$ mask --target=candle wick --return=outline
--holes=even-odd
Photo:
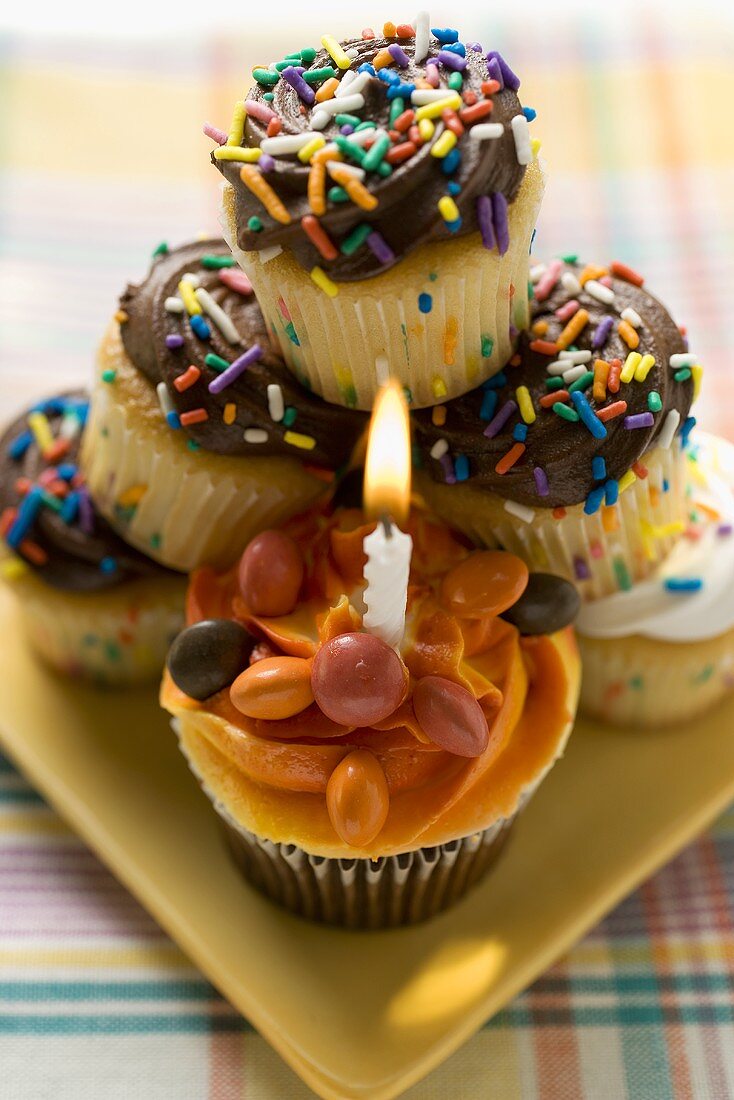
[[[390,540],[393,536],[393,527],[391,519],[388,514],[384,514],[379,518],[383,526],[385,537]]]

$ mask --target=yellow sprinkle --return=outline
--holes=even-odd
[[[630,469],[619,479],[618,490],[620,494],[624,492],[637,480],[637,475]]]
[[[531,147],[531,151],[533,158],[536,158],[541,148],[542,143],[540,139],[533,137],[530,143]]]
[[[445,382],[441,376],[435,376],[432,381],[432,388],[433,394],[436,399],[440,399],[447,396],[447,388]]]
[[[119,309],[114,315],[114,319],[120,324],[124,324],[129,320],[129,316],[125,310]]]
[[[147,485],[139,485],[132,486],[119,495],[117,500],[117,504],[124,508],[137,506],[144,495],[147,491]]]
[[[246,110],[244,101],[238,101],[234,107],[230,128],[227,140],[227,146],[238,146],[242,143],[244,132],[244,127],[246,116]]]
[[[272,218],[282,224],[287,225],[291,223],[291,216],[273,189],[267,182],[260,171],[251,165],[244,164],[240,171],[240,177],[242,181],[254,195],[258,198]]]
[[[444,158],[454,147],[457,143],[457,136],[453,131],[446,129],[440,136],[433,145],[431,149],[431,156],[438,158]]]
[[[693,381],[693,400],[694,402],[699,398],[703,373],[703,367],[699,364],[694,364],[691,368],[690,367]]]
[[[516,389],[516,398],[523,421],[527,424],[531,424],[535,422],[536,418],[536,414],[528,387],[523,385]]]
[[[440,118],[444,110],[457,110],[463,106],[461,96],[457,93],[452,93],[443,98],[421,106],[416,111],[415,118],[419,124],[421,120],[428,119]]]
[[[454,200],[451,196],[445,195],[438,202],[438,208],[441,215],[446,222],[453,222],[459,219],[460,215],[458,208]]]
[[[631,382],[639,365],[642,360],[642,356],[636,352],[630,352],[620,373],[620,380],[623,384]]]
[[[657,525],[652,528],[652,533],[654,537],[661,539],[680,534],[685,530],[685,525],[679,521],[661,525]]]
[[[597,280],[608,274],[607,268],[596,265],[586,265],[578,277],[582,287],[588,280]]]
[[[189,281],[182,279],[178,285],[178,291],[188,315],[202,314],[202,308],[197,299],[194,288]]]
[[[347,55],[337,40],[331,35],[324,35],[321,39],[321,43],[337,65],[339,69],[346,70],[350,68],[351,64],[351,60]]]
[[[49,450],[53,445],[54,439],[49,421],[45,414],[39,411],[35,411],[28,415],[27,422],[33,434],[38,447],[42,454]]]
[[[314,153],[326,145],[326,139],[319,133],[306,145],[301,148],[297,154],[300,161],[305,164],[309,162]]]
[[[445,425],[446,421],[446,415],[447,415],[445,406],[434,406],[432,410],[432,423],[436,426],[441,427]]]
[[[319,103],[326,101],[333,98],[340,82],[337,78],[333,77],[327,80],[318,90],[315,95],[315,101]]]
[[[636,381],[641,382],[645,381],[649,372],[655,364],[655,358],[649,354],[643,355],[635,369],[634,377]]]
[[[316,444],[316,439],[310,436],[288,430],[284,434],[284,441],[289,444],[304,450],[313,450]]]
[[[225,406],[223,413],[223,419],[225,424],[230,425],[234,422],[236,414],[236,405],[229,401]]]
[[[261,151],[260,147],[246,148],[239,146],[235,146],[223,145],[214,150],[214,156],[215,160],[224,161],[234,161],[246,163],[255,163],[260,159]]]
[[[320,289],[324,291],[330,298],[335,298],[338,293],[338,287],[319,266],[315,266],[310,273],[312,279]]]
[[[18,579],[28,572],[28,567],[26,563],[19,558],[13,557],[0,562],[0,575],[7,581],[13,581]]]
[[[429,119],[422,119],[418,124],[419,133],[422,140],[425,143],[429,142],[433,137],[435,130],[435,124]]]

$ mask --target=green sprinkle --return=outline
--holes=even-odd
[[[103,426],[101,430],[101,435],[105,438],[109,437],[109,429],[107,426]]]
[[[348,125],[356,128],[359,124],[361,120],[356,116],[348,114],[344,114],[340,113],[335,116],[335,121],[339,126]]]
[[[555,402],[552,407],[553,411],[560,417],[569,422],[575,422],[579,421],[579,416],[577,412],[561,402]]]
[[[340,251],[345,255],[350,256],[356,252],[364,243],[369,235],[372,231],[372,227],[366,223],[361,223],[354,228],[342,242],[340,246]]]
[[[283,60],[275,63],[275,68],[278,72],[282,72],[286,68],[292,66],[294,58],[287,58]],[[300,56],[298,59],[300,60]]]
[[[263,93],[263,100],[267,102],[272,102],[274,99],[274,93],[270,92],[265,92],[267,93]]]
[[[361,167],[367,155],[360,145],[350,141],[343,135],[337,135],[335,138],[335,143],[340,150],[346,156]],[[388,142],[390,141],[388,136]]]
[[[283,417],[281,422],[287,427],[290,427],[295,421],[297,417],[297,409],[291,406],[287,406],[284,411]]]
[[[409,406],[412,406],[413,402],[413,397],[412,392],[410,388],[404,385],[403,390],[406,401]]]
[[[301,74],[304,80],[309,84],[316,83],[320,83],[337,76],[336,70],[333,67],[328,66],[305,72]]]
[[[662,408],[662,401],[658,391],[651,391],[648,395],[647,404],[648,402],[648,409],[653,412],[659,412]]]
[[[115,662],[121,660],[122,653],[121,648],[113,641],[107,641],[105,644],[105,652],[107,657],[111,662]]]
[[[564,262],[570,264],[574,264],[578,262],[578,253],[568,253],[560,256],[559,258]]]
[[[300,60],[302,61],[304,65],[311,65],[317,56],[317,51],[314,47],[310,47],[305,47],[299,51]]]
[[[587,371],[582,375],[568,387],[568,392],[571,393],[578,391],[584,391],[594,382],[594,371]]]
[[[301,51],[296,51],[284,56],[290,61],[298,60],[299,62],[301,59]]]
[[[150,544],[153,549],[159,549],[162,543],[162,537],[159,533],[155,533],[151,535],[149,540]]]
[[[201,445],[196,441],[192,439],[188,439],[187,444],[188,449],[193,452],[197,452],[201,449]]]
[[[249,230],[253,232],[258,232],[262,231],[263,227],[263,223],[261,219],[257,216],[251,216],[248,220],[247,225]]]
[[[329,201],[339,204],[347,202],[350,199],[347,193],[341,186],[333,186],[328,190],[327,195]]]
[[[534,286],[532,282],[528,280],[527,285],[527,292],[528,298],[531,302],[535,296]]]
[[[355,132],[362,131],[366,129],[376,129],[376,122],[369,120],[361,122],[355,129]]]
[[[619,589],[623,591],[629,591],[632,587],[632,582],[625,562],[621,559],[614,559],[613,566]]]
[[[200,257],[200,263],[205,269],[216,270],[233,267],[235,260],[230,256],[220,256],[207,254]]]
[[[682,382],[686,381],[691,378],[691,370],[686,367],[675,372],[673,376],[676,382]]]
[[[350,384],[345,387],[341,387],[341,392],[346,406],[350,408],[356,407],[357,401],[357,395],[356,390],[353,384]]]
[[[290,341],[296,346],[300,346],[300,342],[297,335],[293,322],[289,322],[284,326],[284,330]]]
[[[694,678],[694,683],[699,684],[704,684],[711,678],[715,671],[715,666],[709,662]]]
[[[438,278],[438,273],[436,272],[430,272],[428,277],[430,281],[435,282]]]
[[[448,86],[451,90],[460,91],[463,85],[463,75],[459,72],[453,72],[448,79]]]
[[[633,690],[642,690],[644,683],[643,676],[637,675],[632,677],[629,681],[629,687]]]
[[[114,382],[116,378],[117,373],[115,369],[106,369],[102,372],[101,377],[103,382],[110,384]]]
[[[45,491],[42,491],[41,496],[44,504],[56,512],[60,513],[63,507],[63,503],[60,499]]]
[[[169,247],[167,242],[163,241],[164,242],[159,243],[152,253],[152,257],[155,258],[159,256],[167,255],[169,251]]]
[[[273,86],[280,80],[280,73],[269,69],[259,68],[255,68],[253,71],[253,77],[260,85]]]
[[[405,100],[401,97],[397,96],[392,100],[390,109],[389,120],[390,127],[392,126],[396,120],[405,110]]]
[[[487,358],[491,356],[494,348],[494,341],[492,337],[487,335],[482,335],[481,340],[481,353],[482,357]]]
[[[564,383],[561,376],[551,376],[545,379],[545,387],[550,391],[558,390],[564,388]]]
[[[212,369],[221,372],[229,368],[231,364],[224,358],[214,353],[208,353],[205,357],[205,364]]]
[[[368,152],[363,156],[362,167],[367,171],[377,171],[384,157],[391,145],[391,139],[386,132],[376,138]]]

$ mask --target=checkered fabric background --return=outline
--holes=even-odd
[[[251,63],[270,55],[253,36],[178,38],[172,33],[158,43],[0,38],[0,414],[4,417],[33,396],[88,379],[93,349],[126,279],[141,276],[158,241],[177,242],[216,225],[217,182],[198,120],[225,123]],[[687,326],[706,369],[706,394],[696,411],[706,426],[734,437],[734,412],[727,344],[734,291],[734,146],[731,140],[734,34],[708,19],[615,15],[610,5],[571,22],[548,8],[547,18],[464,28],[504,54],[523,77],[523,101],[539,110],[535,125],[551,174],[535,251],[540,256],[573,249],[589,260],[623,259],[645,273],[651,286]],[[252,1029],[228,1007],[135,902],[4,760],[0,759],[0,1094],[4,1100],[130,1100],[277,1100],[311,1095]],[[406,1095],[412,1100],[623,1100],[734,1098],[734,813],[728,812],[711,831],[627,900],[578,946],[433,1075]]]

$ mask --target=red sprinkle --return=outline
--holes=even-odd
[[[398,164],[408,159],[417,152],[417,146],[411,141],[407,141],[396,145],[388,151],[384,159],[390,164]]]
[[[502,475],[509,471],[523,455],[526,449],[526,444],[517,441],[510,449],[496,464],[495,469],[496,473]]]
[[[394,129],[388,130],[388,135],[393,143],[398,141],[401,136],[400,132]]]
[[[638,460],[632,465],[632,469],[639,479],[643,480],[647,478],[649,472],[647,467],[642,463]]]
[[[548,356],[553,356],[557,354],[559,350],[558,345],[553,342],[541,340],[532,340],[529,345],[531,351]]]
[[[411,125],[408,131],[408,137],[418,148],[424,143],[417,125]]]
[[[403,39],[415,37],[415,29],[409,24],[398,24],[396,28],[396,36]]]
[[[330,470],[322,467],[304,464],[303,470],[325,483],[330,484],[334,482],[336,477],[335,471]]]
[[[282,131],[282,119],[276,117],[269,120],[267,128],[267,136],[270,137],[277,136]]]
[[[0,537],[5,537],[17,518],[17,510],[8,506],[0,515]]]
[[[193,386],[198,381],[201,376],[201,371],[196,365],[190,365],[187,370],[175,379],[173,383],[178,392],[183,392]]]
[[[411,109],[407,109],[400,114],[396,119],[393,124],[394,129],[401,133],[405,133],[413,123],[415,118],[415,112]]]
[[[620,359],[613,359],[610,363],[608,379],[607,380],[607,388],[610,393],[618,394],[620,387],[620,376],[622,367],[622,363]]]
[[[206,409],[202,407],[180,414],[180,423],[185,426],[194,425],[208,420],[208,413]]]
[[[457,137],[461,137],[465,133],[465,128],[456,112],[450,109],[447,109],[442,112],[442,120],[447,128],[454,133]]]
[[[67,483],[63,479],[55,478],[48,483],[47,488],[50,493],[58,498],[63,498],[67,496],[69,491]]]
[[[32,563],[38,566],[44,566],[48,561],[48,555],[44,549],[37,543],[29,539],[24,539],[19,545],[19,549],[22,555]]]
[[[464,102],[467,106],[471,106],[477,103],[478,98],[475,92],[470,89],[463,91],[462,98]]]
[[[558,520],[564,519],[567,513],[565,507],[560,506],[552,510],[553,519],[554,518]]]
[[[71,445],[71,441],[63,438],[58,438],[53,443],[43,455],[44,459],[50,463],[55,463],[69,452]]]
[[[22,477],[16,480],[14,487],[17,494],[22,497],[26,495],[32,486],[33,483],[30,478]]]
[[[544,408],[550,408],[557,402],[566,402],[570,396],[568,391],[564,389],[553,391],[538,399],[540,406]]]
[[[486,97],[494,94],[500,90],[500,85],[498,81],[494,80],[483,81],[481,85],[481,91]]]
[[[464,124],[470,125],[489,115],[493,110],[493,102],[487,99],[473,104],[461,109],[458,114]]]
[[[301,224],[304,231],[324,259],[331,261],[337,258],[338,254],[338,250],[331,239],[323,228],[318,218],[313,215],[304,215],[301,220]]]
[[[605,422],[624,414],[627,410],[627,401],[621,400],[609,405],[601,409],[597,410],[596,415],[600,421]]]
[[[639,287],[643,286],[644,282],[644,277],[639,274],[627,265],[615,260],[610,266],[610,270],[613,275]]]
[[[375,31],[371,28],[364,28],[361,33],[362,40],[371,40],[375,39]]]

